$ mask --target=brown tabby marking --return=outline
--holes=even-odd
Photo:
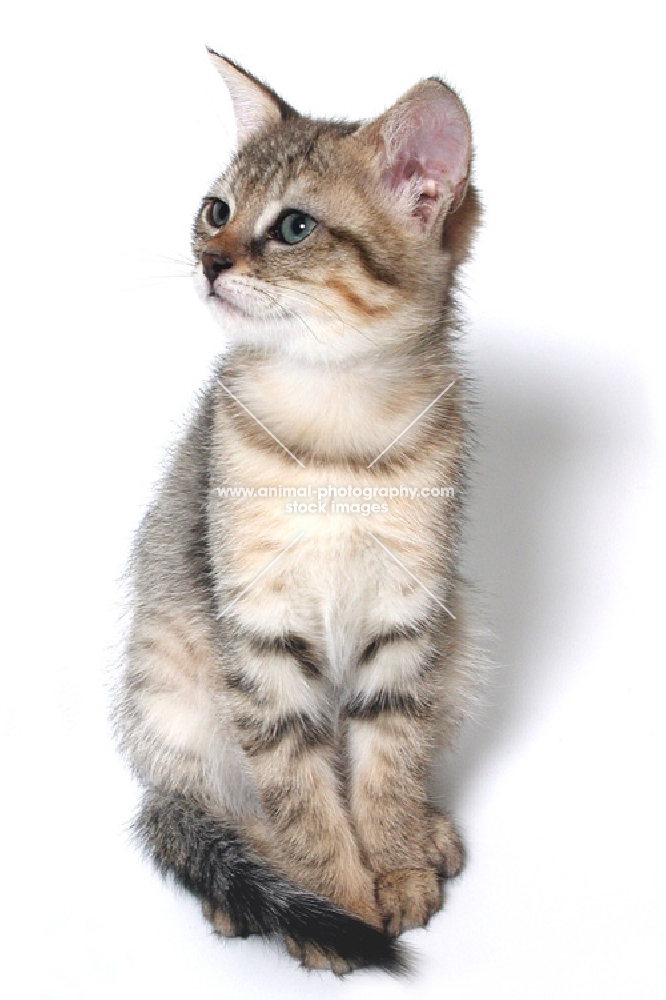
[[[436,747],[450,740],[469,696],[471,664],[456,563],[468,446],[465,391],[452,340],[456,319],[452,290],[456,269],[467,253],[481,211],[470,178],[471,130],[458,96],[436,78],[422,81],[375,121],[349,124],[308,120],[229,60],[213,57],[232,94],[240,145],[230,166],[208,191],[193,225],[196,287],[231,341],[138,535],[133,558],[134,613],[117,720],[121,743],[146,791],[135,828],[158,866],[201,899],[205,915],[219,935],[278,934],[303,965],[342,973],[367,964],[398,971],[404,964],[393,937],[410,927],[423,926],[443,903],[442,880],[461,871],[464,847],[454,828],[429,802],[426,786]],[[394,487],[453,487],[453,495],[395,497],[379,517],[287,513],[284,498],[258,492],[265,487]],[[225,495],[229,485],[256,489],[252,500]],[[280,228],[296,215],[302,224],[299,233]]]

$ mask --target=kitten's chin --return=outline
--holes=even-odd
[[[222,331],[229,344],[240,344],[253,347],[270,348],[283,347],[293,339],[294,333],[291,322],[267,309],[263,299],[258,304],[253,295],[237,288],[216,288],[213,295],[208,282],[199,267],[194,276],[194,284],[198,296]]]

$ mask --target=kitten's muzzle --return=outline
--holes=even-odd
[[[206,252],[202,254],[202,268],[212,291],[214,283],[219,274],[233,266],[233,261],[229,258],[221,254]]]

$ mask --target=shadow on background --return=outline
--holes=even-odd
[[[464,572],[477,592],[478,602],[471,625],[479,624],[492,666],[475,718],[463,730],[457,753],[445,756],[433,773],[434,798],[456,813],[497,754],[513,741],[528,717],[546,707],[548,698],[570,678],[573,643],[579,644],[590,594],[586,562],[595,548],[600,512],[622,502],[620,487],[628,458],[644,447],[639,428],[647,423],[641,386],[620,366],[586,365],[572,357],[518,359],[514,352],[508,356],[496,353],[470,365],[475,375],[477,405],[473,421],[478,436],[465,535]]]

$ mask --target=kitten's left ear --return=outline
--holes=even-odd
[[[284,101],[270,88],[254,77],[237,64],[208,48],[208,52],[212,62],[227,86],[233,105],[238,136],[238,144],[242,146],[249,137],[271,125],[290,118],[298,117],[298,113]]]
[[[471,127],[466,110],[454,91],[434,77],[415,86],[384,114],[361,128],[356,135],[372,142],[376,151],[382,184],[423,232],[444,210],[448,215],[459,206],[464,198],[469,178],[471,159]]]

